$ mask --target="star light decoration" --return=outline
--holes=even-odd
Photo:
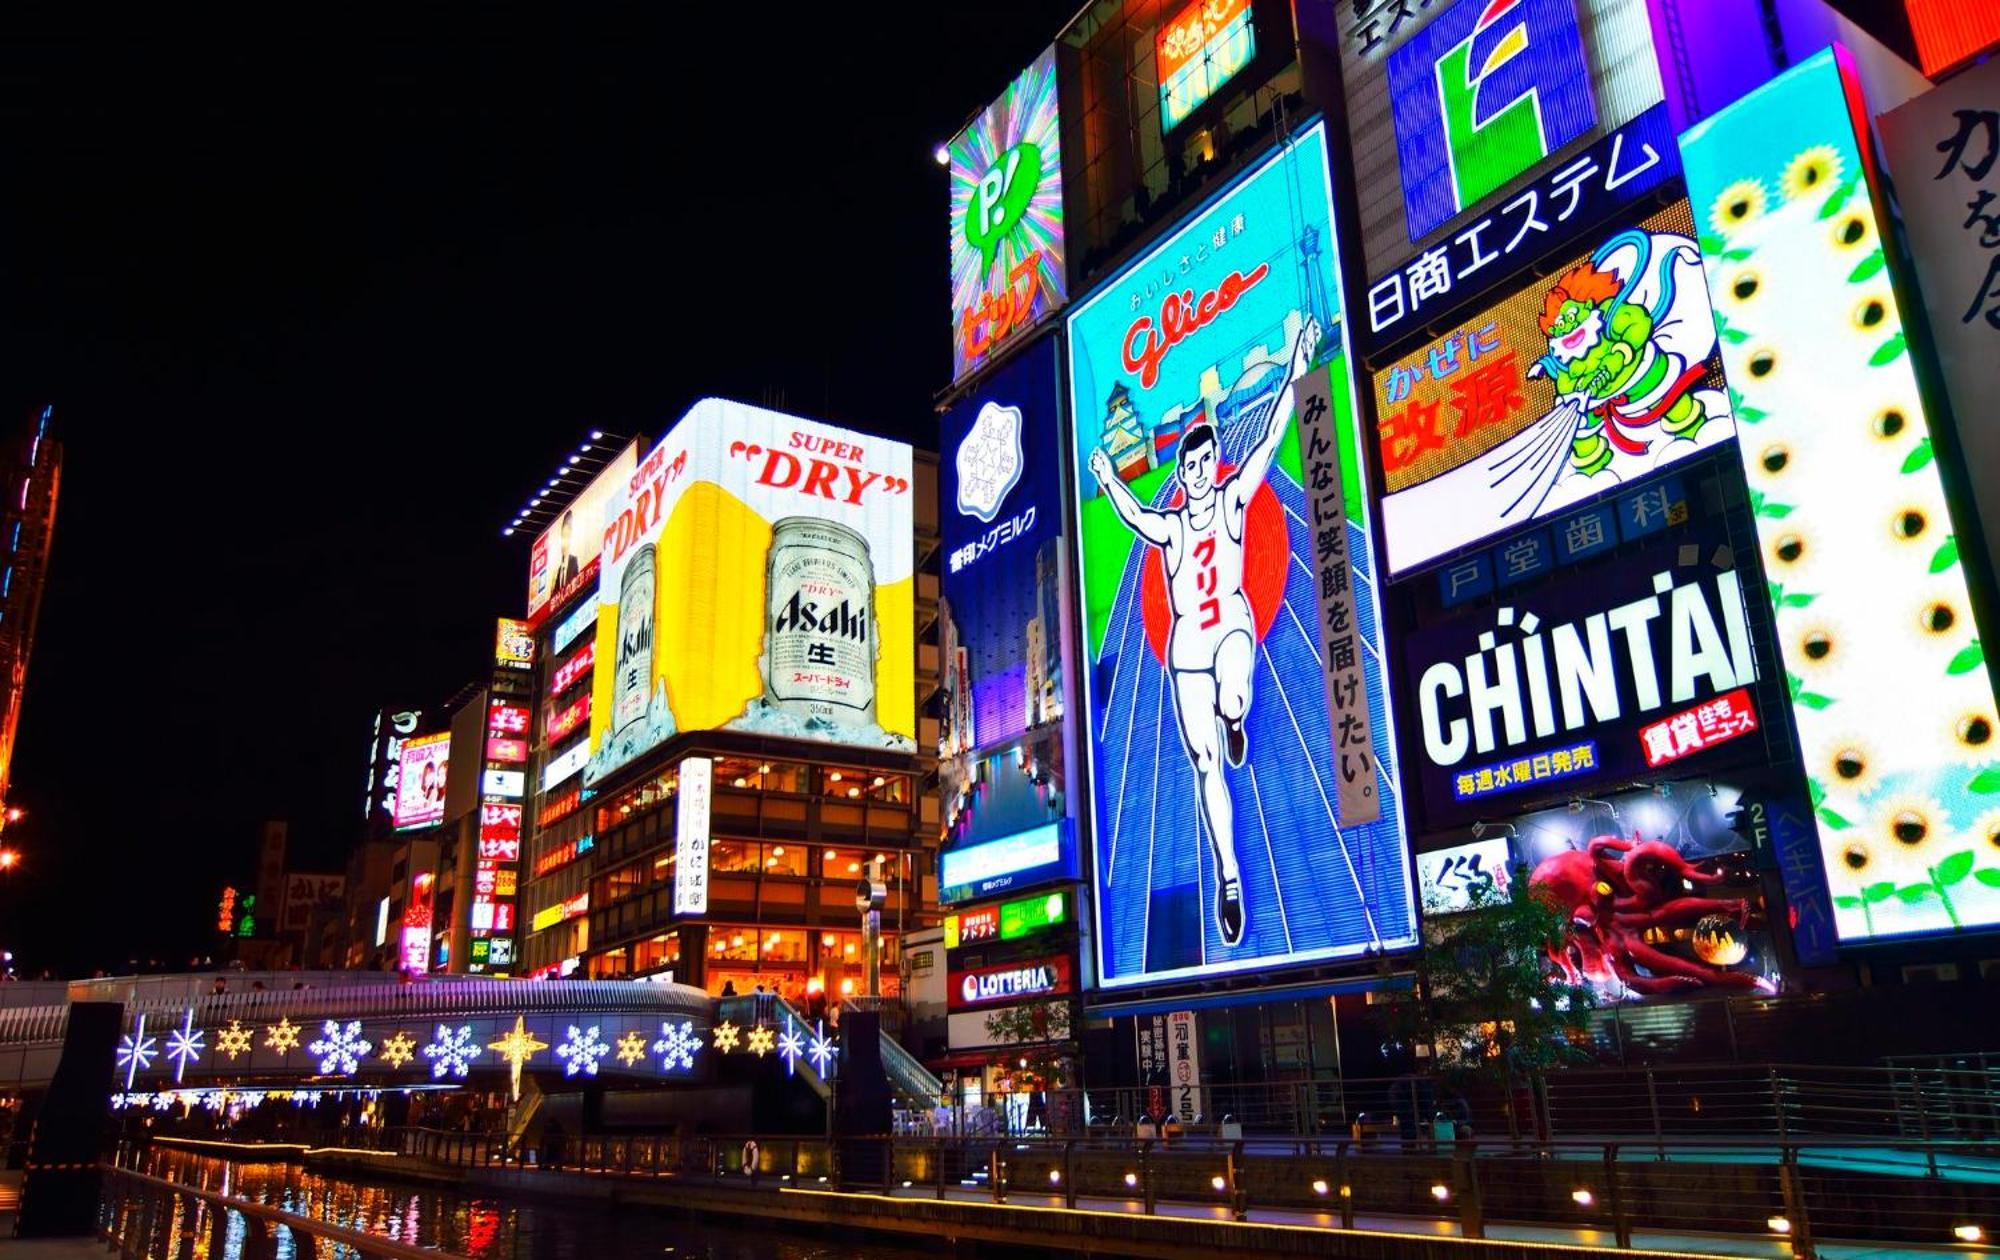
[[[146,1018],[143,1012],[137,1016],[134,1032],[122,1037],[117,1052],[117,1065],[126,1069],[126,1090],[131,1092],[136,1072],[149,1069],[152,1061],[158,1054],[156,1038],[145,1035]]]
[[[233,1062],[242,1055],[251,1052],[253,1040],[253,1030],[244,1027],[239,1019],[232,1019],[228,1027],[216,1030],[215,1052],[226,1057]]]
[[[182,1028],[170,1030],[167,1036],[166,1056],[175,1063],[175,1082],[180,1083],[189,1064],[198,1060],[204,1048],[204,1033],[192,1025],[193,1013],[191,1008],[186,1011]]]
[[[734,1051],[739,1045],[741,1031],[731,1021],[726,1020],[712,1028],[713,1045],[720,1052]]]
[[[463,1080],[468,1074],[470,1062],[481,1053],[481,1048],[473,1043],[471,1025],[461,1025],[456,1031],[444,1024],[438,1024],[436,1038],[422,1050],[423,1055],[432,1061],[433,1079],[442,1079],[448,1074]]]
[[[760,1058],[770,1053],[774,1047],[775,1037],[775,1030],[767,1025],[757,1025],[749,1030],[747,1036],[747,1049]]]
[[[611,1051],[611,1046],[601,1040],[599,1026],[590,1026],[587,1031],[571,1024],[563,1043],[556,1048],[555,1055],[565,1060],[565,1077],[574,1077],[580,1072],[593,1077],[597,1075],[600,1060]]]
[[[630,1030],[618,1039],[616,1056],[626,1068],[634,1067],[648,1057],[647,1034],[640,1030]]]
[[[299,1027],[291,1023],[288,1017],[281,1017],[280,1021],[268,1028],[265,1047],[281,1054],[286,1054],[299,1046],[301,1031]]]
[[[488,1044],[488,1048],[494,1050],[510,1063],[512,1098],[518,1102],[520,1094],[520,1078],[523,1065],[538,1051],[548,1049],[548,1044],[537,1039],[525,1029],[525,1017],[518,1014],[514,1028],[497,1040]]]
[[[416,1044],[413,1038],[406,1032],[399,1030],[386,1040],[382,1047],[380,1058],[393,1069],[400,1069],[414,1057]]]
[[[815,1065],[815,1069],[822,1079],[828,1078],[831,1065],[838,1049],[834,1041],[825,1035],[824,1022],[820,1021],[816,1026],[815,1034],[811,1040],[808,1054]]]
[[[319,1060],[319,1070],[322,1075],[351,1075],[357,1071],[360,1063],[373,1049],[373,1044],[361,1036],[362,1022],[355,1020],[342,1024],[336,1020],[326,1020],[323,1026],[323,1035],[307,1046],[308,1052]]]
[[[792,1019],[788,1016],[786,1022],[786,1031],[777,1037],[777,1051],[786,1063],[788,1074],[796,1075],[797,1059],[805,1052],[804,1039],[796,1030]]]
[[[702,1044],[695,1031],[691,1020],[684,1020],[678,1026],[667,1021],[661,1024],[662,1037],[653,1043],[653,1051],[661,1056],[661,1071],[672,1071],[677,1063],[684,1070],[692,1070],[695,1056]]]

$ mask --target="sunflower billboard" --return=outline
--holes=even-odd
[[[712,397],[695,404],[647,456],[607,506],[594,653],[601,665],[593,677],[586,784],[595,783],[681,731],[727,729],[793,739],[915,751],[912,458],[909,445]]]
[[[1837,933],[1843,942],[2000,926],[2000,731],[1994,693],[1893,282],[1892,261],[1856,120],[1866,114],[1844,53],[1831,48],[1799,64],[1680,137],[1690,196],[1704,226],[1703,260],[1740,429],[1738,448],[1748,484]]]

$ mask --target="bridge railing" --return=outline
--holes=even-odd
[[[1520,1082],[1511,1090],[1492,1084],[1451,1085],[1433,1077],[1207,1084],[1185,1091],[1165,1086],[1051,1091],[993,1096],[974,1104],[960,1100],[898,1112],[898,1132],[950,1136],[1035,1135],[1049,1136],[1138,1135],[1148,1123],[1157,1132],[1171,1117],[1185,1132],[1215,1135],[1227,1124],[1247,1135],[1331,1137],[1388,1131],[1411,1137],[1430,1129],[1439,1115],[1484,1137],[1602,1138],[1665,1141],[1686,1137],[1861,1138],[1900,1141],[1940,1138],[2000,1141],[2000,1056],[1986,1066],[1897,1065],[1878,1067],[1773,1064],[1623,1069],[1571,1069]]]
[[[898,1135],[861,1139],[675,1135],[579,1137],[538,1153],[529,1166],[549,1172],[683,1181],[758,1189],[823,1190],[1156,1213],[1165,1205],[1203,1208],[1340,1228],[1424,1227],[1480,1239],[1492,1224],[1541,1231],[1549,1241],[1700,1252],[1749,1237],[1801,1258],[1815,1255],[1816,1238],[1942,1250],[1978,1242],[2000,1223],[2000,1150],[1981,1143],[1860,1143],[1848,1141],[1664,1143],[1408,1140],[1394,1137],[1258,1139],[980,1138]],[[492,1157],[474,1141],[441,1144],[467,1168]]]
[[[125,1260],[150,1260],[154,1257],[192,1257],[205,1238],[207,1255],[218,1258],[237,1253],[244,1260],[278,1260],[280,1232],[289,1237],[291,1256],[304,1260],[350,1254],[365,1260],[459,1260],[450,1253],[408,1245],[390,1239],[296,1214],[204,1187],[183,1184],[109,1164],[101,1169],[104,1179],[98,1207],[98,1235]],[[230,1238],[240,1237],[239,1251],[230,1252]]]

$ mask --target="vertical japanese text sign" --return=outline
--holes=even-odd
[[[1329,372],[1323,365],[1300,380],[1297,392],[1302,461],[1314,546],[1314,566],[1319,588],[1323,669],[1333,735],[1332,753],[1337,779],[1337,811],[1342,825],[1369,823],[1380,817],[1366,675],[1362,668],[1347,541],[1346,512]]]

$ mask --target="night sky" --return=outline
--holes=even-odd
[[[51,574],[31,670],[10,799],[31,812],[10,834],[25,860],[0,893],[0,938],[27,971],[78,972],[205,950],[220,885],[251,878],[258,820],[289,818],[295,866],[338,869],[358,832],[369,718],[379,703],[434,705],[481,670],[496,617],[524,611],[526,543],[497,532],[590,428],[658,434],[696,396],[719,393],[933,444],[932,396],[948,379],[945,178],[930,154],[1054,37],[1076,0],[917,5],[400,5],[370,19],[323,9],[319,27],[234,22],[189,30],[188,10],[10,6],[0,16],[0,427],[19,429],[49,400],[66,452]]]

